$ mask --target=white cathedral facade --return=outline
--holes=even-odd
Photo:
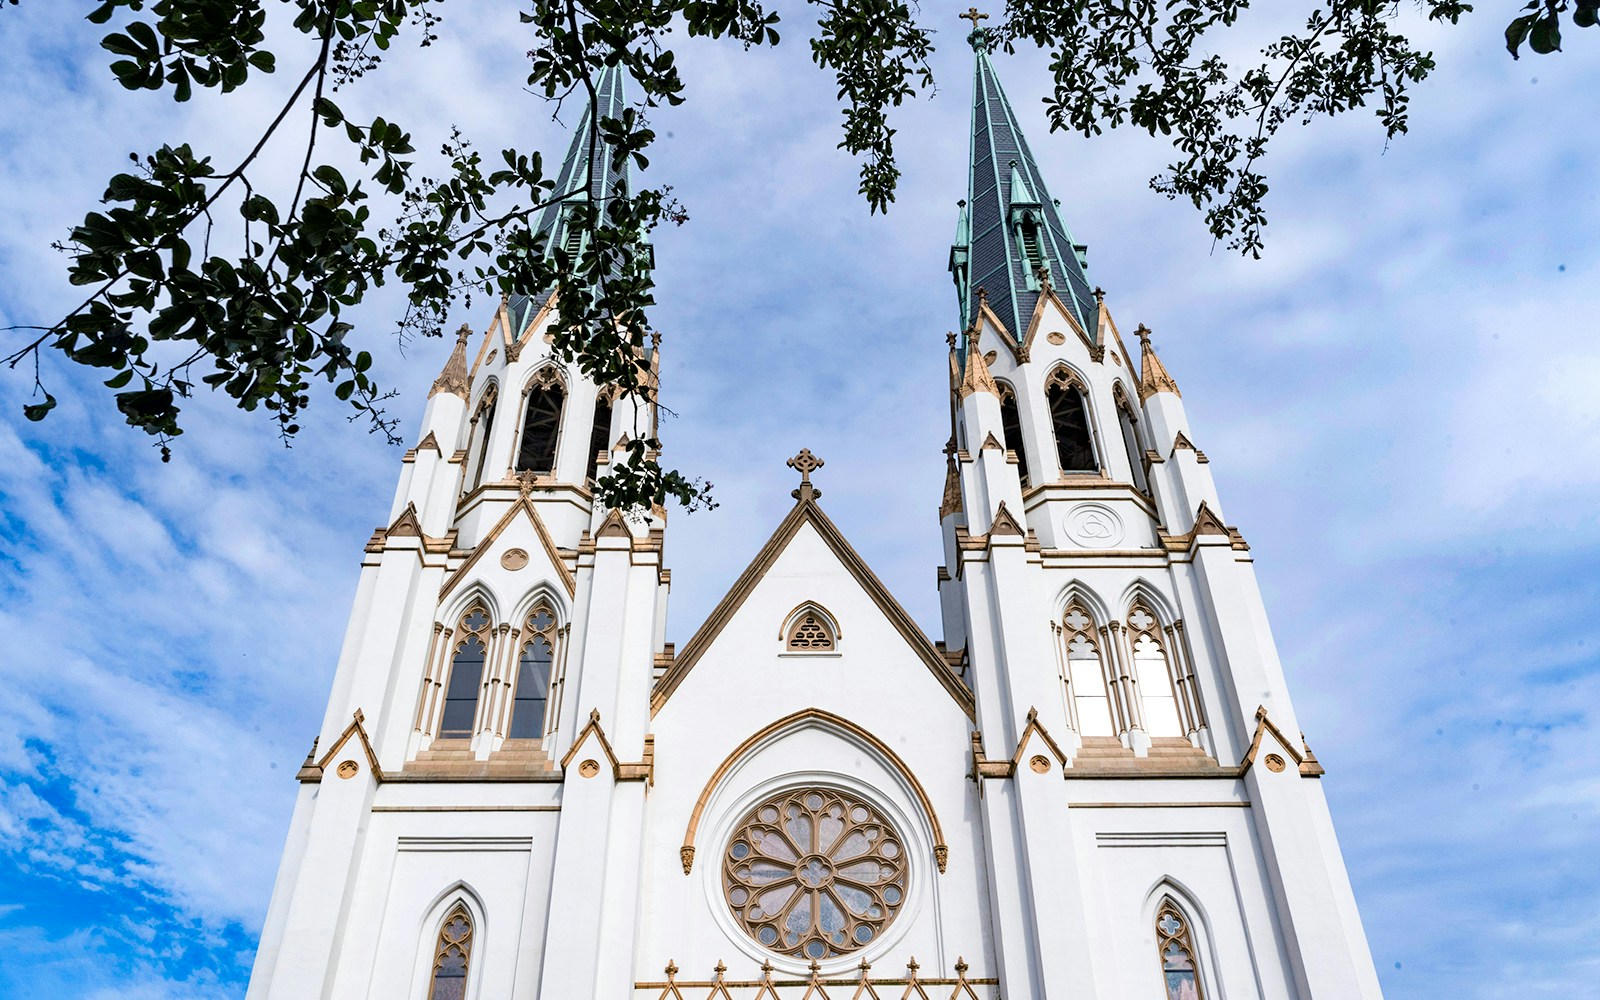
[[[406,454],[388,523],[367,542],[354,609],[319,736],[299,775],[299,794],[249,988],[248,1000],[889,1000],[1350,1000],[1382,996],[1312,755],[1296,721],[1244,538],[1228,524],[1178,390],[1141,327],[1131,346],[1120,333],[1043,183],[977,31],[971,179],[950,258],[964,333],[950,347],[951,437],[942,503],[941,640],[928,637],[825,514],[810,452],[795,457],[795,504],[724,598],[680,649],[664,640],[670,581],[664,515],[601,510],[590,491],[623,440],[653,435],[654,413],[612,397],[550,355],[548,295],[504,301],[475,345],[465,327],[429,398],[419,443]],[[600,94],[606,114],[621,106],[623,82],[611,71]],[[563,167],[563,185],[582,169],[582,133]],[[558,240],[563,220],[553,213],[541,223]],[[598,170],[602,190],[628,181]]]

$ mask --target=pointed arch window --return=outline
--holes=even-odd
[[[1126,395],[1118,384],[1117,391],[1117,407],[1119,426],[1135,486],[1142,492],[1148,494],[1150,491],[1144,457],[1144,452],[1137,427],[1137,418]]]
[[[465,905],[458,903],[443,920],[437,941],[431,972],[428,1000],[464,1000],[473,942],[473,924],[471,916]]]
[[[1000,383],[999,388],[1000,409],[1006,448],[1016,454],[1018,461],[1018,469],[1021,485],[1025,489],[1030,485],[1030,477],[1021,424],[1020,413],[1015,391],[1009,384]]]
[[[475,488],[482,483],[489,456],[489,445],[496,408],[497,396],[496,390],[492,386],[485,394],[472,420],[475,449],[471,452],[474,456],[474,467],[470,488]]]
[[[1157,616],[1143,603],[1136,603],[1130,610],[1128,618],[1130,645],[1147,735],[1167,737],[1184,735],[1166,647]]]
[[[1167,1000],[1204,1000],[1195,946],[1188,922],[1181,911],[1169,897],[1163,901],[1156,918],[1157,943]]]
[[[1041,241],[1041,236],[1037,222],[1031,213],[1023,219],[1018,228],[1018,232],[1024,267],[1027,287],[1036,291],[1039,287],[1039,273],[1045,267]]]
[[[472,737],[488,647],[490,619],[483,607],[475,606],[461,618],[449,674],[438,736],[442,739]]]
[[[785,649],[790,652],[834,652],[837,648],[838,630],[830,616],[815,606],[807,605],[792,614],[785,632]]]
[[[598,459],[601,452],[608,450],[608,442],[612,420],[613,404],[609,395],[603,395],[597,399],[592,425],[589,450],[589,461],[587,475],[590,480],[598,478]]]
[[[525,639],[519,661],[513,700],[512,716],[508,736],[512,739],[541,739],[546,732],[546,716],[557,642],[557,620],[550,606],[542,602],[530,613],[524,628]]]
[[[545,474],[553,473],[565,397],[565,390],[553,368],[546,368],[536,376],[529,389],[520,445],[516,465],[517,470]]]
[[[1116,731],[1100,648],[1092,615],[1081,603],[1074,601],[1068,608],[1062,621],[1067,660],[1069,692],[1080,736],[1115,736]]]
[[[1046,396],[1051,415],[1059,465],[1063,472],[1094,472],[1099,470],[1092,442],[1087,406],[1080,381],[1065,369],[1057,369],[1047,381]]]

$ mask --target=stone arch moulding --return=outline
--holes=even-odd
[[[780,733],[808,724],[819,724],[824,728],[832,728],[866,744],[892,769],[903,778],[928,822],[933,841],[936,866],[941,875],[947,870],[948,846],[932,803],[924,788],[906,764],[888,745],[866,730],[845,718],[821,709],[807,709],[779,719],[758,731],[740,744],[714,770],[696,801],[689,820],[680,853],[684,874],[692,873],[696,849],[695,839],[704,810],[712,795],[736,764],[745,759],[759,746]]]
[[[1118,607],[1120,614],[1113,617],[1125,621],[1129,611],[1135,603],[1143,603],[1158,616],[1161,625],[1171,625],[1182,616],[1174,601],[1141,576],[1128,585],[1120,595]]]
[[[472,419],[476,419],[481,412],[484,406],[491,402],[498,403],[499,389],[499,381],[497,377],[491,376],[485,380],[483,388],[477,393],[475,398],[469,407],[469,412],[473,414]]]
[[[1171,899],[1186,919],[1199,963],[1199,977],[1203,998],[1220,998],[1219,958],[1210,916],[1196,894],[1178,879],[1168,874],[1158,879],[1147,892],[1139,911],[1142,929],[1154,939],[1155,921],[1164,901]],[[1152,950],[1146,961],[1156,968],[1160,967],[1157,953]]]
[[[548,605],[555,614],[557,628],[564,627],[570,620],[570,611],[564,598],[558,588],[545,579],[532,586],[518,601],[511,616],[506,619],[515,628],[520,628],[536,606],[542,602]]]
[[[465,995],[468,1000],[476,1000],[481,997],[482,959],[488,938],[487,912],[481,897],[468,882],[457,880],[441,891],[419,916],[419,922],[414,934],[416,945],[416,960],[409,996],[427,1000],[439,932],[446,916],[460,903],[465,907],[472,922],[472,947],[469,959]],[[480,974],[474,975],[475,968]]]
[[[506,621],[501,604],[496,594],[482,581],[474,581],[446,605],[441,608],[437,621],[446,628],[453,629],[470,608],[477,604],[483,606],[490,618],[492,627],[496,627],[501,623]]]
[[[552,361],[548,361],[535,367],[522,380],[521,395],[525,397],[537,386],[550,385],[560,388],[563,393],[570,395],[571,391],[566,373],[561,366]]]
[[[827,652],[835,652],[843,637],[837,618],[821,604],[813,600],[806,600],[794,608],[783,618],[778,637],[785,647],[785,652],[789,652],[787,641],[802,616],[811,613],[822,619],[822,624],[829,631],[834,647]]]
[[[1096,624],[1102,626],[1113,620],[1117,620],[1119,616],[1111,613],[1111,609],[1095,590],[1081,580],[1073,579],[1062,586],[1055,597],[1053,608],[1052,621],[1059,622],[1066,613],[1067,608],[1075,602],[1083,604],[1096,620]]]

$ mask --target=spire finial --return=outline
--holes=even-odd
[[[459,330],[455,345],[440,375],[436,380],[429,393],[430,398],[441,392],[448,392],[456,395],[465,400],[469,395],[468,376],[466,360],[466,344],[472,332],[470,326],[464,323]]]
[[[1142,402],[1158,392],[1170,392],[1181,397],[1181,393],[1176,384],[1158,357],[1151,343],[1151,332],[1142,322],[1135,332],[1141,344],[1141,374],[1139,386],[1139,395]]]
[[[787,461],[787,465],[801,474],[801,485],[790,495],[800,500],[808,500],[820,497],[821,491],[814,488],[810,480],[810,474],[825,465],[824,460],[816,456],[807,449],[803,447],[798,454]]]
[[[979,12],[976,7],[969,7],[968,11],[957,16],[960,18],[970,20],[975,31],[980,27],[979,23],[981,20],[988,19],[989,15]]]

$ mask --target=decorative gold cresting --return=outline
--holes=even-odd
[[[1151,331],[1141,323],[1136,331],[1142,347],[1139,393],[1142,402],[1158,392],[1170,392],[1182,398],[1178,387],[1156,354],[1150,340]]]
[[[456,343],[440,375],[433,384],[429,394],[430,398],[441,392],[449,392],[467,400],[469,393],[466,358],[466,343],[471,334],[470,326],[463,324],[459,329]]]
[[[786,462],[787,466],[801,473],[801,485],[790,495],[800,500],[812,500],[821,497],[821,491],[814,488],[810,480],[810,474],[825,465],[825,461],[812,453],[805,447],[798,454]]]

